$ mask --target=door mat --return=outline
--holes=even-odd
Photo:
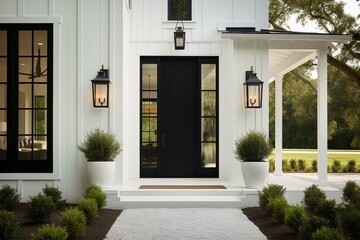
[[[139,189],[227,189],[225,186],[221,185],[140,185]]]

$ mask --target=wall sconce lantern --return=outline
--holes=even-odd
[[[182,27],[180,26],[178,26],[179,21],[177,21],[175,28],[176,31],[174,33],[174,40],[175,50],[184,50],[185,48],[185,35],[183,22],[181,20]]]
[[[250,71],[246,71],[246,80],[244,84],[244,95],[245,99],[244,100],[245,104],[245,108],[260,108],[263,106],[262,105],[263,83],[264,82],[257,78],[256,73],[253,72],[253,67],[251,67]]]
[[[109,87],[110,81],[108,78],[108,69],[104,69],[102,64],[102,69],[99,71],[97,76],[92,81],[91,79],[92,84],[93,104],[94,107],[101,108],[108,108],[109,106]]]

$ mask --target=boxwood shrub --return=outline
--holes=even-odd
[[[31,240],[67,240],[68,238],[68,234],[66,229],[62,227],[57,227],[53,224],[51,225],[48,224],[41,226],[35,234],[32,234]]]
[[[61,209],[64,204],[65,204],[65,200],[62,197],[62,192],[57,187],[49,186],[46,183],[46,186],[42,189],[45,196],[46,196],[50,197],[53,201],[57,209]]]
[[[311,213],[314,213],[315,208],[317,208],[321,202],[325,201],[326,197],[325,193],[316,185],[314,184],[304,190],[304,196],[303,203],[305,207],[305,209]]]
[[[5,210],[1,210],[3,211],[0,211],[0,239],[3,240],[9,240],[18,239],[20,234],[21,229],[21,225],[17,219],[15,218],[13,214]]]
[[[88,222],[98,215],[98,211],[99,211],[97,203],[95,199],[89,198],[81,198],[79,202],[77,208],[83,212]]]
[[[312,235],[312,240],[327,240],[325,239],[334,240],[345,240],[347,239],[344,235],[340,230],[336,228],[332,228],[326,227],[323,226],[314,233]]]
[[[306,216],[306,212],[304,208],[302,206],[296,205],[294,206],[290,206],[286,208],[285,213],[285,222],[287,226],[291,229],[297,234],[299,233],[299,228],[300,226],[303,222]]]
[[[327,227],[328,225],[328,220],[324,218],[309,214],[304,218],[304,220],[298,229],[300,239],[304,240],[308,240],[312,238],[312,234],[322,227],[325,226]]]
[[[61,225],[66,228],[68,234],[69,239],[77,239],[82,236],[84,235],[86,226],[86,218],[82,211],[76,208],[71,208],[66,210],[61,214],[60,221]]]
[[[286,190],[283,186],[275,184],[268,184],[267,186],[263,187],[261,191],[259,191],[259,196],[258,194],[259,200],[259,206],[266,210],[266,208],[269,202],[270,198],[283,197],[285,194]]]
[[[16,189],[11,187],[10,185],[4,184],[0,190],[0,210],[5,210],[9,211],[13,210],[15,206],[19,203],[21,198]]]
[[[28,202],[29,206],[28,207],[28,214],[31,219],[36,222],[40,222],[49,221],[51,213],[56,209],[53,201],[51,198],[39,193],[38,195],[32,197],[31,196],[29,201]]]
[[[100,209],[106,205],[106,195],[101,188],[102,187],[93,184],[91,185],[89,185],[85,190],[85,198],[92,198],[96,200],[98,207],[98,209]]]
[[[279,223],[283,223],[284,222],[286,210],[289,206],[289,205],[285,197],[283,196],[280,197],[272,198],[269,199],[269,203],[268,204],[267,209],[269,209],[269,212],[272,212],[272,215],[275,220]]]

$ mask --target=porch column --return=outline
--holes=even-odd
[[[281,176],[283,174],[282,167],[282,114],[282,109],[283,111],[282,102],[282,83],[283,75],[276,75],[275,78],[275,170],[274,174],[277,176]]]
[[[318,49],[317,57],[318,81],[317,106],[317,134],[318,156],[318,185],[327,185],[327,155],[328,125],[327,94],[327,49],[325,48],[323,49]]]

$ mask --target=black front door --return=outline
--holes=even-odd
[[[197,177],[198,173],[200,150],[200,123],[199,118],[200,105],[199,64],[197,58],[163,58],[161,65],[161,75],[160,85],[161,93],[159,96],[160,103],[159,110],[159,122],[160,144],[159,148],[161,161],[160,168],[161,177]]]
[[[205,177],[219,177],[218,146],[218,57],[141,57],[140,80],[141,91],[140,114],[141,118],[140,125],[140,177],[182,177],[186,178]]]

